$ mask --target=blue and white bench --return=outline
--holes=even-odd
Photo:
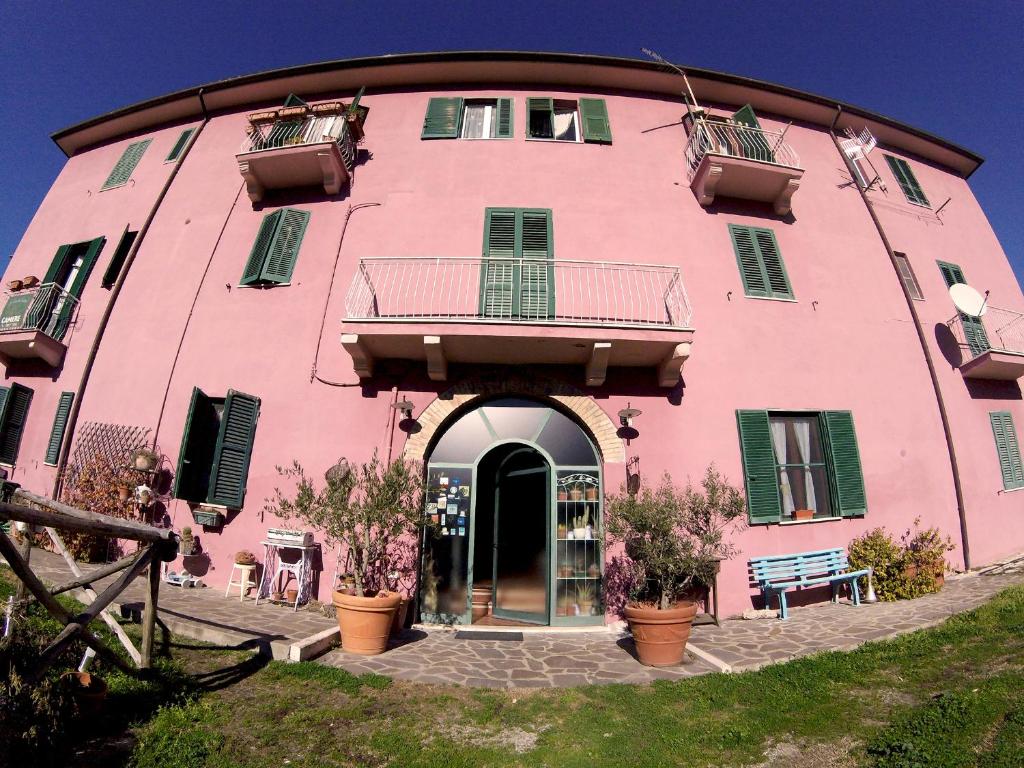
[[[770,608],[772,594],[778,595],[780,608],[780,619],[786,619],[788,615],[785,591],[789,589],[815,586],[827,583],[832,586],[832,602],[838,602],[838,590],[841,584],[849,583],[854,605],[861,605],[857,578],[868,575],[868,570],[850,571],[847,554],[843,548],[830,549],[783,555],[752,558],[750,564],[754,579],[763,594],[766,608]]]

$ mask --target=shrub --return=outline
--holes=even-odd
[[[945,553],[954,548],[948,536],[944,540],[937,528],[919,529],[920,519],[915,519],[912,530],[908,529],[901,537],[902,543],[897,542],[882,526],[852,540],[849,545],[849,559],[852,570],[873,568],[873,584],[877,597],[884,602],[912,598],[938,591],[941,587],[937,580],[946,570]],[[867,590],[867,578],[861,578],[860,583],[861,588]]]
[[[136,487],[139,476],[126,466],[115,466],[102,454],[97,452],[66,478],[61,501],[75,507],[119,518],[131,518],[134,513],[134,506],[121,500],[118,493],[118,486]],[[86,533],[62,531],[61,535],[68,550],[75,559],[90,562],[102,562],[106,560],[111,541],[108,537]]]

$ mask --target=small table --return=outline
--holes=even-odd
[[[274,584],[279,581],[280,574],[289,573],[295,577],[297,584],[297,594],[293,609],[297,611],[298,604],[307,602],[312,584],[312,562],[313,554],[317,549],[317,545],[303,546],[265,540],[260,543],[264,546],[264,566],[262,579],[256,597],[255,605],[258,605],[260,598],[269,598]],[[281,550],[294,550],[300,553],[300,559],[293,564],[280,559]]]

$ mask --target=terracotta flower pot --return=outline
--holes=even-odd
[[[8,282],[8,286],[9,290],[14,291],[21,290],[24,286],[23,281],[19,279],[15,279]]]
[[[377,655],[383,653],[386,647],[394,615],[401,601],[401,595],[387,593],[372,597],[361,597],[348,595],[335,591],[333,600],[341,634],[343,651],[364,655]]]
[[[409,598],[401,597],[399,605],[395,612],[390,631],[392,635],[398,635],[404,630],[410,602]]]
[[[298,589],[286,589],[285,596],[288,603],[294,604],[298,597]]]
[[[671,666],[680,664],[684,656],[686,645],[697,608],[695,602],[678,603],[674,608],[663,610],[647,606],[626,606],[625,615],[631,629],[640,663],[649,666]]]
[[[813,519],[814,515],[814,510],[808,509],[798,509],[794,511],[794,516],[796,520],[809,520]]]
[[[472,590],[471,601],[471,621],[474,623],[488,615],[492,591],[490,582],[482,582],[475,585]]]
[[[117,487],[119,500],[123,502],[128,500],[131,493],[131,489],[128,485],[123,485]]]
[[[585,501],[598,501],[598,487],[588,487],[585,492]]]
[[[23,278],[23,284],[25,288],[30,288],[34,287],[40,283],[39,278],[34,275],[30,275]]]

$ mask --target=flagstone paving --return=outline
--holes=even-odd
[[[943,591],[914,600],[855,606],[846,601],[791,608],[790,619],[726,620],[720,624],[694,627],[684,664],[663,670],[644,667],[636,660],[629,634],[617,629],[582,632],[524,632],[521,640],[461,639],[453,629],[406,630],[385,655],[367,658],[332,649],[317,661],[359,674],[371,672],[409,681],[501,688],[565,687],[596,683],[641,683],[662,679],[680,679],[716,671],[743,671],[825,650],[846,650],[867,642],[937,624],[952,615],[975,608],[1009,585],[1024,583],[1024,557],[976,573],[948,579]],[[335,629],[337,622],[317,612],[262,603],[257,608],[250,599],[227,598],[217,589],[184,589],[164,585],[160,594],[160,618],[174,633],[220,644],[258,648],[280,659],[305,638]],[[46,582],[57,583],[71,579],[70,571],[59,555],[34,549],[31,566]],[[143,580],[137,580],[119,599],[125,612],[141,612]]]

